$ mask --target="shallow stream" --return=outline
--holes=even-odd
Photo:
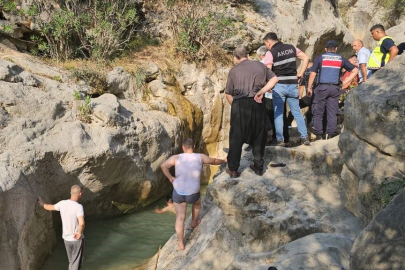
[[[139,212],[110,220],[90,221],[86,222],[85,237],[85,248],[83,265],[82,270],[132,270],[143,263],[154,255],[158,251],[159,245],[164,245],[171,236],[175,233],[174,229],[175,215],[171,213],[158,214],[153,211],[157,207],[161,208],[165,206],[165,200],[163,199]],[[57,245],[53,252],[44,265],[43,270],[52,270],[67,269],[68,263],[65,248],[61,236],[61,231],[57,231]],[[206,187],[201,187],[202,194],[205,194]],[[191,214],[190,205],[187,214]]]

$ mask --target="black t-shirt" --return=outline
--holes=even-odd
[[[395,46],[393,39],[389,38],[385,38],[387,39],[384,39],[381,45],[380,49],[383,54],[384,52],[384,55],[382,59],[381,66],[385,66],[385,63],[389,61],[386,61],[386,55],[393,46]]]
[[[399,50],[398,55],[400,55],[404,52],[405,48],[405,42],[401,43],[397,46],[398,50]]]
[[[227,94],[232,95],[234,99],[238,99],[248,97],[254,97],[257,92],[261,90],[261,89],[271,78],[275,77],[275,74],[261,62],[257,61],[244,60],[232,68],[229,73],[226,87],[225,92]]]

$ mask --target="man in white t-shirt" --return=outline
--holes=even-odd
[[[84,244],[84,237],[83,233],[85,225],[83,206],[77,202],[81,199],[82,192],[81,187],[77,185],[73,185],[70,192],[71,196],[69,200],[63,200],[54,205],[44,203],[41,197],[39,197],[39,202],[47,211],[60,211],[63,229],[62,236],[64,240],[69,262],[69,270],[79,270],[82,263]]]

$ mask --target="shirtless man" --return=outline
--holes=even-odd
[[[194,143],[192,139],[189,138],[184,140],[182,146],[183,154],[174,155],[162,163],[161,167],[163,172],[165,175],[173,185],[174,189],[172,198],[175,206],[176,214],[175,230],[178,237],[178,246],[179,250],[184,250],[184,224],[187,208],[187,203],[192,204],[192,221],[191,225],[193,229],[200,223],[199,214],[201,206],[200,191],[200,177],[203,164],[220,165],[226,163],[226,160],[211,158],[203,154],[194,153]],[[175,167],[175,176],[172,175],[169,170],[171,167]]]

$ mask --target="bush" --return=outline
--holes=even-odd
[[[235,28],[232,19],[226,16],[226,9],[216,10],[211,0],[166,0],[171,14],[170,21],[170,27],[174,35],[176,42],[176,50],[193,60],[198,59],[203,59],[211,54],[211,47],[215,46],[222,41],[235,34]]]
[[[41,23],[41,33],[42,39],[38,37],[32,39],[38,44],[37,52],[59,59],[64,60],[76,57],[82,57],[91,58],[99,60],[110,59],[116,56],[125,49],[134,33],[138,20],[136,5],[135,1],[118,0],[65,0],[61,9],[50,13],[49,4],[45,1],[37,0],[35,5],[37,8],[29,9],[30,13],[41,12],[47,12],[50,16],[50,21]]]

